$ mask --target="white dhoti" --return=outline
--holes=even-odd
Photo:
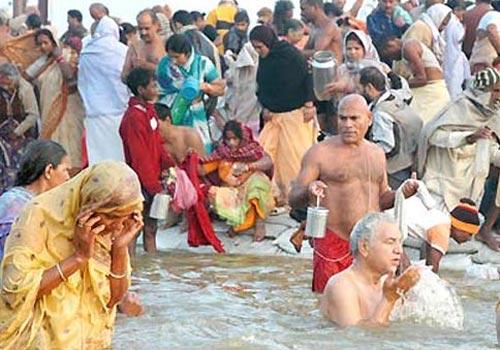
[[[85,118],[86,138],[86,143],[89,165],[90,166],[105,160],[125,161],[122,140],[119,134],[119,129],[123,115],[119,115],[113,115],[93,117],[89,117]]]
[[[449,93],[446,85],[445,80],[428,81],[427,85],[420,87],[411,89],[413,94],[413,99],[410,105],[413,110],[420,116],[424,123],[424,125],[437,115],[450,101]]]

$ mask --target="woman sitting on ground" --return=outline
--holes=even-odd
[[[130,270],[128,246],[143,225],[141,214],[143,197],[137,175],[126,165],[120,162],[106,161],[85,170],[74,178],[34,199],[23,211],[7,240],[0,278],[2,286],[0,293],[0,349],[80,349],[95,350],[109,347],[111,343],[117,303],[123,298],[130,284]]]
[[[226,123],[223,132],[223,139],[212,155],[203,161],[203,167],[206,173],[217,171],[222,184],[221,186],[212,186],[209,193],[216,212],[220,217],[227,220],[232,227],[230,234],[238,233],[255,227],[254,237],[257,242],[265,239],[265,221],[269,213],[274,208],[274,201],[272,193],[272,185],[269,176],[264,173],[271,173],[273,167],[271,158],[266,154],[261,146],[254,140],[250,129],[242,126],[239,122],[232,120]]]
[[[69,170],[71,166],[70,160],[66,152],[62,146],[55,142],[42,140],[36,140],[28,144],[21,159],[16,181],[15,186],[0,196],[0,262],[3,256],[5,242],[11,230],[12,226],[28,202],[35,196],[51,189],[61,184],[65,181],[69,179]]]

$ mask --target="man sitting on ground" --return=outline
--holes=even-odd
[[[321,311],[327,318],[341,327],[361,325],[374,326],[387,324],[392,311],[398,299],[415,285],[421,277],[417,268],[411,266],[398,278],[394,278],[395,270],[399,267],[403,250],[402,245],[402,237],[394,221],[389,215],[381,213],[369,213],[354,226],[350,239],[351,251],[354,258],[354,263],[350,268],[330,278],[320,302]]]

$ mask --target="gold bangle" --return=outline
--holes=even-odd
[[[66,277],[63,272],[62,267],[61,269],[60,263],[57,263],[56,266],[58,272],[61,278],[64,282],[67,282],[68,281]]]
[[[127,273],[126,272],[120,275],[114,274],[114,273],[110,271],[108,275],[110,277],[114,279],[122,279],[126,277],[127,277]]]

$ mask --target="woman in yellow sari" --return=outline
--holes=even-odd
[[[40,137],[58,142],[66,149],[72,161],[75,174],[81,167],[81,142],[85,110],[76,85],[77,80],[75,56],[75,50],[68,47],[61,51],[51,32],[47,29],[40,29],[35,34],[35,40],[43,55],[27,68],[23,75],[27,80],[31,82],[38,88],[41,117],[41,124]]]
[[[206,173],[217,171],[221,182],[221,186],[211,186],[209,196],[217,214],[228,222],[232,227],[230,234],[242,232],[254,227],[254,239],[259,242],[265,238],[265,220],[270,212],[274,207],[274,202],[270,177],[273,166],[271,158],[264,151],[258,142],[253,139],[251,130],[247,127],[242,126],[239,122],[232,120],[226,123],[223,132],[223,140],[212,155],[203,161],[203,166]]]
[[[6,350],[34,349],[41,350],[103,349],[111,345],[117,303],[123,298],[130,284],[130,266],[127,246],[142,226],[141,210],[143,200],[138,179],[135,173],[124,163],[108,161],[89,168],[62,185],[35,198],[27,206],[13,227],[7,240],[1,272],[0,311],[0,348]]]

